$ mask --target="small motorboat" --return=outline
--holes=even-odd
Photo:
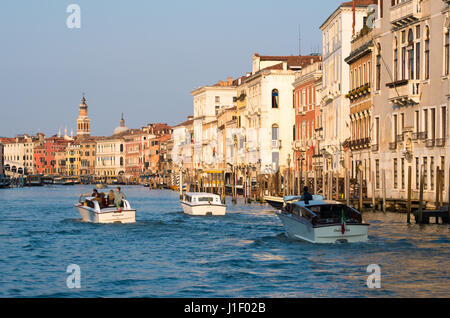
[[[99,183],[101,184],[96,184],[96,188],[99,189],[103,189],[108,188],[108,185],[107,184],[103,184]]]
[[[53,184],[58,185],[74,185],[74,183],[73,179],[61,177],[58,177],[53,179]]]
[[[184,213],[189,215],[202,216],[210,215],[217,216],[224,216],[226,213],[226,205],[222,203],[219,195],[208,193],[183,193],[183,196],[180,202],[182,206]]]
[[[0,174],[0,188],[6,188],[10,186],[11,182],[9,178]]]
[[[313,243],[368,242],[368,230],[369,224],[363,223],[361,213],[351,207],[336,201],[327,201],[313,196],[313,200],[306,202],[299,197],[292,197],[290,202],[286,196],[285,198],[286,203],[282,210],[276,213],[284,225],[287,237]]]
[[[82,194],[79,198],[79,202],[74,205],[78,210],[81,216],[82,221],[86,222],[99,223],[135,223],[136,210],[131,208],[131,206],[128,200],[122,200],[119,208],[112,206],[100,207],[99,201],[93,200],[94,199],[90,194]]]

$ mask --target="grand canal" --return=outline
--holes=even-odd
[[[137,223],[129,225],[102,225],[79,222],[79,214],[73,206],[80,193],[89,192],[92,187],[80,186],[47,186],[43,187],[0,190],[0,297],[349,297],[450,297],[450,234],[448,225],[407,225],[403,214],[364,213],[364,221],[371,223],[368,243],[328,245],[315,245],[286,239],[281,223],[268,205],[257,204],[247,205],[241,204],[233,205],[228,198],[228,214],[224,217],[188,217],[181,212],[177,193],[163,190],[149,190],[142,187],[127,187],[123,188],[133,206],[137,208]],[[66,284],[66,269],[69,264],[77,264],[81,271],[81,289],[69,289]],[[369,264],[378,264],[381,268],[381,289],[369,289],[366,284]]]

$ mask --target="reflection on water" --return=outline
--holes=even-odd
[[[236,206],[228,199],[228,214],[224,217],[191,217],[184,215],[178,202],[178,193],[145,189],[141,187],[123,187],[129,199],[138,212],[136,224],[118,225],[105,225],[80,222],[78,213],[73,206],[79,194],[91,190],[83,186],[55,186],[47,188],[0,189],[0,251],[0,297],[206,297],[405,297],[450,296],[450,238],[448,225],[406,225],[405,214],[364,213],[364,219],[371,224],[368,243],[325,245],[317,245],[290,240],[286,237],[281,223],[268,205],[244,205],[241,200]],[[81,290],[71,290],[66,287],[66,266],[77,263],[81,269]],[[372,290],[366,287],[367,267],[371,264],[380,264],[382,289]]]

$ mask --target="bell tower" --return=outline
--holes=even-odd
[[[77,137],[89,137],[90,135],[90,120],[88,116],[88,105],[86,104],[86,100],[84,94],[83,95],[82,100],[80,105],[79,108],[79,115],[77,119]]]

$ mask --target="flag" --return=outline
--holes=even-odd
[[[342,211],[341,222],[341,231],[342,235],[344,235],[346,230],[345,225],[346,227],[346,220],[344,211]]]

